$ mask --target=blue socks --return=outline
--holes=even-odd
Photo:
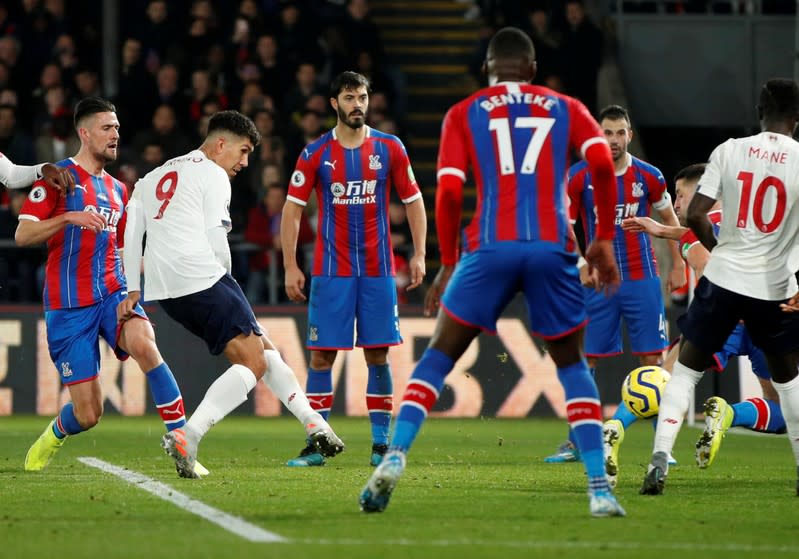
[[[397,450],[408,453],[425,419],[437,400],[444,384],[444,380],[454,366],[454,361],[441,351],[433,348],[427,348],[415,368],[404,393],[390,446],[391,450]]]
[[[85,431],[78,422],[74,414],[73,405],[70,401],[69,403],[65,404],[56,418],[53,424],[53,432],[58,439],[63,439],[68,435],[73,435]]]
[[[393,405],[393,385],[390,367],[387,363],[379,365],[368,365],[368,379],[366,392],[366,401],[371,427],[373,444],[388,445],[392,409]]]
[[[632,423],[636,422],[639,418],[632,413],[624,402],[620,402],[618,407],[612,418],[620,421],[625,429],[626,430]]]
[[[584,359],[574,364],[558,369],[558,377],[564,389],[566,401],[568,421],[584,463],[589,480],[589,491],[608,491],[609,489],[605,472],[602,433],[602,413],[598,390]]]
[[[168,431],[183,427],[186,422],[183,399],[180,390],[170,369],[166,363],[162,363],[145,374],[146,376],[152,397],[158,411]]]
[[[733,405],[734,417],[731,426],[741,426],[756,431],[768,433],[786,433],[786,423],[781,410],[779,403],[761,398],[752,398]]]
[[[316,370],[309,368],[306,386],[306,395],[313,410],[318,412],[327,422],[333,403],[332,369]]]

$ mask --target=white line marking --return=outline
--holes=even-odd
[[[86,465],[114,475],[131,484],[159,498],[172,503],[178,507],[203,518],[249,541],[256,542],[282,543],[288,541],[278,534],[265,530],[238,517],[231,515],[190,497],[161,482],[155,480],[137,472],[114,465],[93,457],[78,457],[79,461]]]

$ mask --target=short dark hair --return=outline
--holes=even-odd
[[[600,111],[598,120],[600,122],[605,119],[616,120],[625,120],[629,125],[631,122],[628,111],[623,107],[619,105],[609,105]]]
[[[254,147],[260,143],[261,136],[252,120],[244,114],[234,110],[224,110],[216,113],[209,119],[207,135],[209,136],[213,133],[219,131],[226,131],[243,138],[248,138]]]
[[[116,109],[113,103],[106,99],[95,96],[90,96],[79,101],[76,106],[74,112],[74,125],[77,130],[81,123],[87,118],[95,114],[105,112],[111,112],[116,113]]]
[[[353,90],[363,86],[369,93],[370,89],[370,82],[365,76],[359,73],[351,71],[344,71],[335,77],[330,88],[330,98],[336,98],[344,90]]]
[[[706,163],[697,163],[689,165],[678,171],[674,178],[675,183],[679,180],[695,181],[702,177],[706,167]]]
[[[518,58],[526,58],[529,60],[535,60],[535,48],[532,41],[528,35],[516,27],[506,27],[499,30],[490,40],[487,51],[487,58],[501,59]]]
[[[775,121],[799,117],[799,87],[794,80],[785,78],[774,78],[765,82],[760,93],[758,108],[760,120]]]

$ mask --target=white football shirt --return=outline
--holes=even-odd
[[[231,227],[229,208],[231,193],[230,181],[225,171],[198,149],[183,156],[172,159],[152,171],[136,183],[132,200],[137,200],[144,217],[146,240],[144,255],[144,295],[147,300],[171,299],[205,290],[218,281],[227,272],[217,259],[207,236],[207,231],[222,226],[229,232]]]
[[[734,292],[762,300],[780,300],[793,296],[797,290],[794,270],[789,263],[789,256],[799,237],[799,143],[786,135],[769,132],[763,132],[749,137],[729,140],[715,148],[699,184],[698,192],[712,198],[721,200],[725,218],[722,222],[716,246],[705,269],[705,275],[712,283]]]

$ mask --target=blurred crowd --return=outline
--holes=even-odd
[[[211,114],[222,109],[237,109],[251,117],[263,137],[245,170],[236,178],[231,206],[236,277],[246,286],[253,303],[266,302],[265,280],[271,259],[279,258],[280,209],[284,201],[287,179],[302,148],[336,123],[329,105],[328,84],[340,71],[353,69],[369,77],[373,86],[367,124],[389,133],[398,133],[406,105],[402,75],[387,61],[379,30],[370,17],[368,0],[128,0],[119,3],[119,53],[106,53],[101,46],[103,0],[25,0],[0,3],[0,151],[19,164],[55,161],[74,155],[80,145],[72,126],[72,110],[79,99],[92,95],[112,97],[121,122],[121,155],[107,170],[132,187],[138,178],[165,161],[199,146]],[[43,252],[26,253],[10,248],[24,194],[0,191],[0,301],[36,301],[41,298],[36,276]],[[118,56],[117,95],[107,95],[101,73],[104,56]],[[315,215],[309,213],[300,240],[303,254],[314,237]]]

